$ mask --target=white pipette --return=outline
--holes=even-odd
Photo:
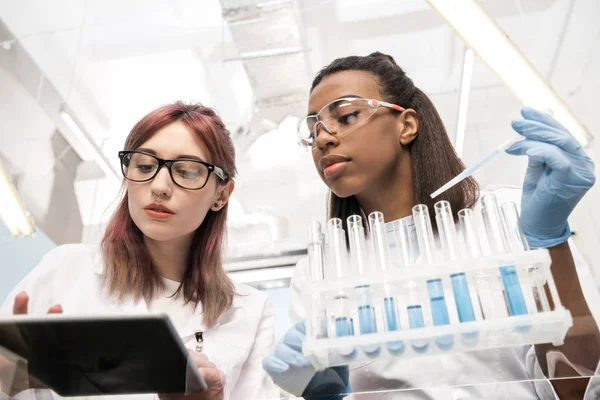
[[[509,139],[499,145],[490,153],[484,157],[472,166],[468,167],[462,172],[458,175],[452,179],[430,195],[432,199],[435,198],[441,194],[454,186],[463,180],[467,178],[499,154],[503,153],[504,151],[514,143],[520,140],[524,140],[522,136],[518,135],[519,136],[513,136]]]

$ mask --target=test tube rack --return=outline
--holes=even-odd
[[[409,259],[399,260],[398,253],[392,250],[382,258],[387,265],[381,269],[381,239],[373,228],[365,236],[363,260],[366,266],[345,269],[345,273],[335,273],[335,259],[349,266],[355,265],[357,254],[350,234],[342,249],[331,249],[331,231],[321,233],[319,223],[312,222],[309,234],[309,260],[311,276],[303,290],[303,299],[306,311],[306,339],[303,345],[303,352],[317,369],[362,363],[381,358],[408,358],[546,343],[561,345],[573,322],[570,312],[562,306],[550,268],[551,260],[547,249],[529,250],[517,220],[501,214],[501,232],[507,251],[493,251],[493,232],[486,231],[483,222],[474,226],[475,238],[467,236],[463,225],[458,230],[456,247],[461,248],[449,254],[444,248],[443,238],[432,242],[433,257],[423,257],[422,242],[418,243],[416,252]],[[521,312],[510,297],[513,289],[522,294]],[[445,307],[440,315],[433,292],[439,290]],[[471,312],[460,306],[465,292],[470,298]],[[514,272],[511,289],[507,284],[507,276],[505,267]],[[469,252],[468,248],[474,239],[480,251]],[[438,218],[438,238],[444,235]],[[525,241],[523,248],[509,245]],[[414,314],[415,308],[420,306],[421,315]],[[461,283],[457,283],[456,276],[463,276]],[[434,281],[438,285],[435,289],[431,286]]]

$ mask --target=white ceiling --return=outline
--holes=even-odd
[[[0,18],[42,71],[117,170],[116,154],[133,124],[153,107],[179,99],[200,101],[217,109],[232,132],[245,131],[252,119],[254,98],[268,79],[268,68],[259,84],[250,79],[241,61],[226,61],[239,55],[218,0],[19,0],[0,0]],[[299,33],[305,46],[309,77],[336,57],[354,54],[364,55],[377,50],[391,54],[421,88],[431,95],[453,138],[456,124],[464,49],[463,43],[424,0],[297,0]],[[249,150],[237,155],[240,173],[230,213],[230,255],[262,254],[305,247],[305,223],[311,219],[324,219],[326,190],[315,173],[310,156],[295,146],[293,115],[272,131],[260,137]],[[488,0],[481,3],[594,134],[600,130],[600,116],[596,109],[600,91],[600,3],[596,0]],[[36,160],[36,171],[50,171],[55,157],[45,147],[54,127],[38,108],[41,104],[18,87],[21,83],[2,72],[0,50],[0,119],[3,128],[0,153],[18,167],[26,157]],[[519,102],[477,57],[473,73],[464,155],[465,163],[470,163],[511,134],[509,121],[518,116]],[[114,202],[119,185],[113,178],[77,180],[76,189],[81,216],[86,227],[84,240],[94,241]],[[521,183],[526,160],[505,156],[477,174],[482,183]],[[44,209],[35,185],[19,188],[30,205]],[[91,158],[67,131],[65,135],[83,159]],[[45,181],[37,173],[29,172],[35,182]],[[8,132],[27,132],[10,138]],[[275,80],[270,85],[286,84]]]

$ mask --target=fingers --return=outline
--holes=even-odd
[[[220,371],[214,363],[210,361],[206,355],[202,353],[196,352],[190,349],[188,349],[191,358],[195,366],[197,367],[200,374],[203,378],[209,387],[218,388],[224,386],[224,381],[225,377],[222,371]]]
[[[548,165],[555,177],[564,182],[565,182],[572,170],[571,160],[556,146],[551,144],[532,140],[524,140],[516,143],[506,150],[509,154],[518,155],[527,155],[529,158],[529,167],[538,169]]]
[[[29,297],[26,292],[21,292],[15,296],[13,308],[13,314],[17,315],[21,315],[28,314],[28,309]],[[50,307],[47,312],[49,314],[56,314],[63,313],[62,306],[57,304]]]
[[[268,373],[273,374],[280,374],[287,371],[289,369],[289,365],[278,358],[274,355],[269,355],[263,359],[263,367]]]
[[[547,123],[543,121],[535,119],[515,120],[511,124],[514,130],[528,139],[548,143],[554,145],[567,152],[574,155],[587,157],[580,144],[568,131],[550,117],[542,113],[546,120],[550,119],[551,121]],[[523,115],[529,115],[524,109]],[[541,113],[534,110],[531,112]]]
[[[292,348],[283,343],[278,343],[275,348],[274,354],[278,358],[290,366],[300,368],[305,367],[311,364],[309,360],[298,350]]]
[[[13,314],[18,315],[23,314],[27,314],[28,312],[28,304],[29,298],[26,292],[22,292],[18,294],[17,294],[14,301],[13,310]]]
[[[294,325],[295,330],[296,330],[302,334],[302,335],[306,335],[306,331],[305,322],[304,320],[300,322],[299,322]]]
[[[54,305],[49,308],[47,313],[50,314],[58,314],[63,313],[63,310],[61,305]]]
[[[521,114],[524,119],[528,120],[541,122],[543,124],[565,132],[569,131],[563,126],[555,119],[550,115],[546,112],[540,111],[531,107],[522,107]]]
[[[305,334],[295,329],[289,329],[286,333],[283,339],[283,343],[284,343],[291,348],[298,351],[302,351],[302,344],[305,339]]]

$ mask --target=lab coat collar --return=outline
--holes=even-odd
[[[143,314],[148,313],[148,307],[147,303],[144,299],[137,301],[130,297],[128,297],[120,302],[113,298],[108,301],[126,313],[134,313]],[[209,327],[204,324],[203,317],[203,310],[201,302],[195,309],[193,315],[190,319],[183,332],[190,332],[203,331],[209,328],[214,328],[220,325],[220,321],[223,315],[211,326]],[[99,247],[94,256],[93,272],[97,275],[104,276],[104,265],[101,253]],[[235,309],[243,307],[243,299],[236,293],[234,297],[232,305],[230,309]],[[235,291],[238,292],[239,287],[235,287]],[[222,314],[226,314],[229,310]]]
[[[385,225],[388,232],[393,230],[395,226],[402,225],[409,226],[414,225],[414,221],[412,215],[410,215],[399,219],[387,222]]]
[[[406,225],[411,226],[409,225],[414,225],[414,221],[412,215],[410,215],[396,220],[386,222],[385,224],[387,233],[388,232],[393,231],[395,226],[399,224]],[[361,216],[365,222],[366,223],[368,223],[368,219],[367,216],[362,208],[361,209]]]

